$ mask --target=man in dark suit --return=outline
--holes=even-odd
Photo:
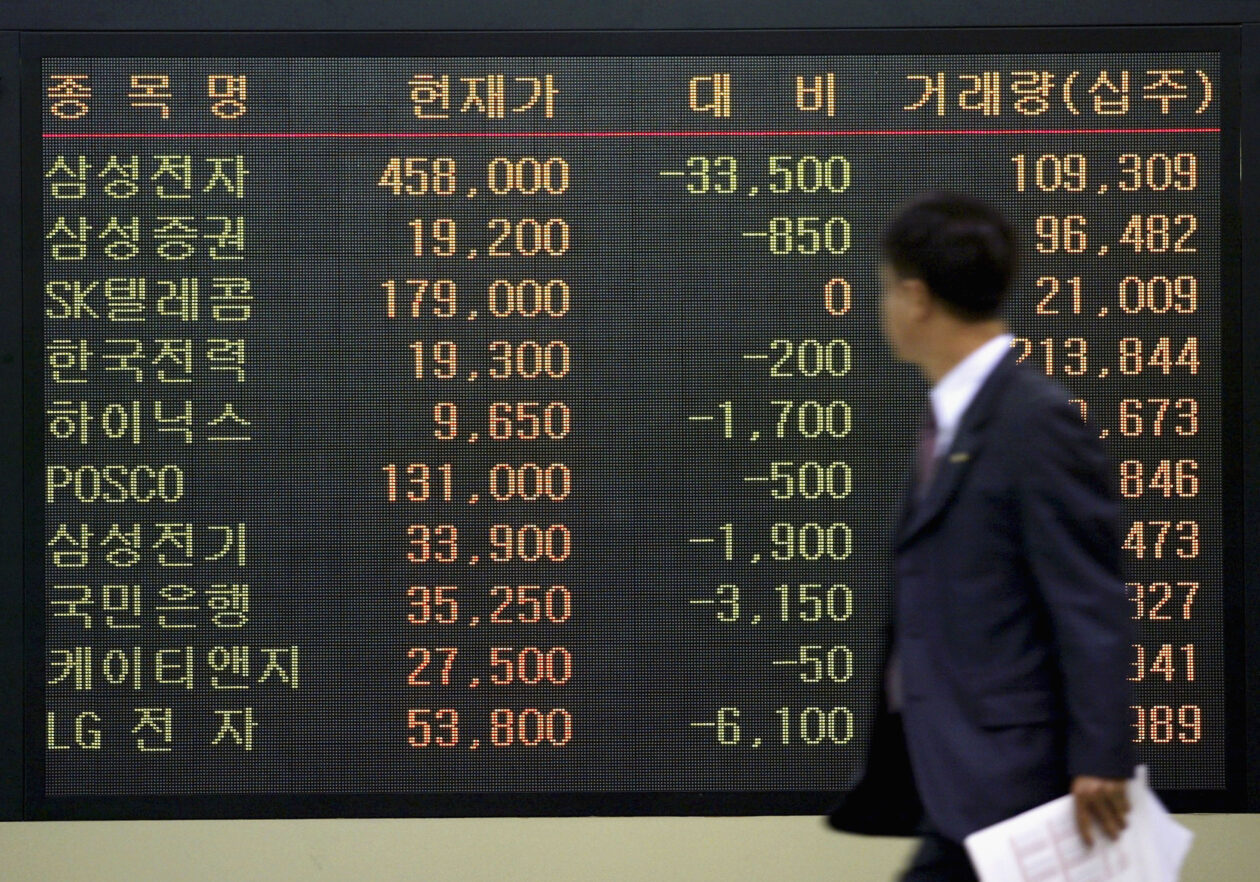
[[[1132,774],[1126,671],[1131,646],[1129,612],[1120,572],[1117,504],[1107,455],[1063,389],[1036,371],[1017,364],[1000,312],[1017,261],[1013,229],[996,210],[970,197],[936,191],[913,200],[888,226],[882,239],[883,331],[896,356],[917,365],[932,385],[914,472],[893,542],[895,605],[885,685],[865,777],[832,816],[833,826],[857,832],[923,835],[923,842],[903,880],[973,880],[974,875],[960,842],[967,834],[1070,792],[1075,795],[1079,829],[1088,843],[1097,824],[1107,836],[1117,836],[1128,810],[1124,782]]]

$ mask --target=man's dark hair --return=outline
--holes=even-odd
[[[1000,312],[1017,264],[1017,248],[1014,229],[1008,220],[994,208],[973,197],[945,191],[931,191],[912,199],[885,228],[880,243],[883,258],[900,277],[922,280],[932,293],[958,316],[971,321],[993,318]]]

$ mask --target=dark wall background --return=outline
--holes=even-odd
[[[687,0],[672,2],[645,0],[428,0],[215,0],[174,4],[160,0],[5,0],[0,5],[0,29],[102,30],[117,29],[179,30],[186,29],[360,30],[613,29],[837,28],[1152,25],[1260,22],[1260,0],[1030,0],[969,0],[965,2],[938,0]]]

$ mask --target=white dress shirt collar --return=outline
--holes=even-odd
[[[936,423],[936,456],[949,450],[962,417],[985,381],[1010,348],[1013,337],[1009,334],[999,334],[977,348],[947,373],[931,390],[930,398]]]

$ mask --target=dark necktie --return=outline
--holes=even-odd
[[[937,429],[933,408],[929,398],[919,432],[916,459],[916,495],[919,500],[923,499],[934,475],[936,464],[936,451]]]

